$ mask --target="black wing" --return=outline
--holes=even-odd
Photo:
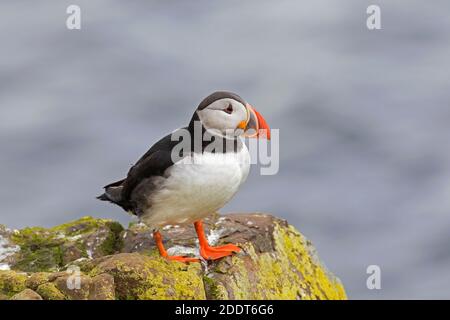
[[[159,150],[152,153],[129,170],[127,177],[123,183],[123,187],[121,196],[122,200],[127,201],[129,200],[131,194],[137,185],[143,180],[148,178],[152,176],[159,176],[163,175],[165,170],[173,164],[171,157],[171,153],[164,150]]]
[[[123,201],[129,201],[131,193],[138,184],[143,180],[153,176],[160,176],[164,174],[165,170],[174,164],[172,160],[172,150],[180,141],[172,141],[171,138],[172,134],[169,134],[161,139],[150,148],[129,171],[127,177],[123,182],[122,197]]]
[[[173,165],[172,157],[172,150],[179,141],[172,141],[171,138],[172,134],[169,134],[158,141],[143,155],[129,171],[125,179],[109,184],[104,187],[106,192],[97,198],[100,200],[109,201],[121,206],[125,211],[133,210],[133,206],[130,200],[133,191],[143,180],[153,176],[159,176],[163,175],[166,169]],[[186,129],[187,128],[183,128],[179,130]]]

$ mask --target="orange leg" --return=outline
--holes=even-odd
[[[209,260],[214,260],[219,259],[223,257],[231,255],[235,252],[239,252],[241,249],[235,245],[231,244],[215,247],[211,247],[208,242],[204,232],[203,225],[201,220],[194,222],[195,229],[197,233],[199,241],[200,249],[200,254],[204,259]]]
[[[153,233],[153,237],[156,243],[156,245],[159,251],[161,256],[166,258],[170,260],[174,260],[182,262],[199,262],[199,259],[197,258],[181,256],[169,256],[167,252],[164,247],[162,240],[162,237],[159,231],[156,231]]]

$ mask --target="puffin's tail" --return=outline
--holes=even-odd
[[[109,184],[108,185],[104,187],[105,191],[105,192],[96,198],[102,201],[108,201],[116,204],[121,205],[122,199],[122,195],[121,197],[123,187],[122,185],[125,179],[122,179],[122,180]]]
[[[107,195],[105,194],[107,193],[105,193],[101,194],[102,195],[96,197],[96,199],[103,201],[111,201]]]

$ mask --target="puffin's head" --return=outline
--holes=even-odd
[[[217,91],[205,98],[199,105],[196,112],[204,128],[214,134],[218,134],[227,137],[234,137],[240,135],[250,137],[264,137],[270,140],[270,129],[265,120],[253,107],[236,94],[224,91]]]

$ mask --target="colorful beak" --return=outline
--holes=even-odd
[[[270,129],[266,121],[260,113],[256,111],[254,107],[249,104],[245,104],[248,112],[248,119],[246,125],[246,127],[244,132],[244,136],[248,137],[265,138],[270,141]]]

